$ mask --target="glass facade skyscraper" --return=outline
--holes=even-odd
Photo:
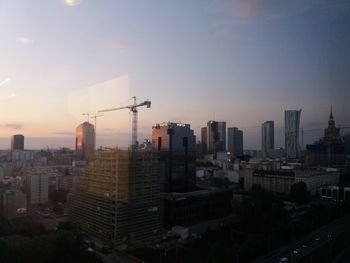
[[[222,152],[226,151],[226,122],[218,121],[214,121],[212,120],[207,123],[207,140],[206,138],[207,152],[209,154],[214,154],[215,157],[217,153],[218,152]]]
[[[91,124],[87,122],[85,122],[81,124],[76,128],[76,150],[77,154],[80,159],[90,160],[93,158],[95,150],[95,127]]]
[[[15,134],[17,135],[13,135],[11,139],[11,150],[24,150],[24,136],[20,134]]]
[[[228,151],[235,156],[242,156],[243,154],[243,131],[235,127],[230,127],[232,128],[228,128]]]
[[[263,123],[261,127],[262,131],[262,154],[264,158],[269,157],[269,153],[273,150],[274,150],[274,121],[267,121]]]
[[[161,161],[165,164],[164,179],[164,187],[166,192],[184,192],[192,190],[195,186],[196,174],[196,167],[195,163],[196,157],[196,146],[194,133],[189,124],[173,123],[170,122],[166,123],[158,124],[152,128],[152,145],[153,149],[159,151]]]

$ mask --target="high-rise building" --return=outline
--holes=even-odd
[[[235,127],[232,127],[228,128],[228,151],[233,155],[237,157],[238,156],[242,156],[243,154],[243,131]]]
[[[16,134],[11,137],[11,148],[12,152],[14,150],[24,150],[24,136],[20,134]]]
[[[346,138],[340,136],[340,128],[335,127],[335,121],[333,116],[332,109],[331,109],[329,118],[328,123],[328,127],[324,131],[324,137],[319,140],[313,144],[308,144],[306,148],[305,159],[306,165],[311,166],[318,166],[330,167],[341,168],[345,167],[346,161]]]
[[[90,160],[93,158],[95,150],[95,129],[93,125],[88,122],[85,122],[81,124],[76,128],[76,148],[77,156],[81,159]]]
[[[49,179],[50,167],[33,167],[33,168],[28,169],[26,178],[27,180],[27,190],[28,204],[33,205],[37,205],[44,204],[48,203],[48,197]]]
[[[226,151],[226,122],[218,121],[214,121],[212,120],[207,123],[207,138],[206,142],[207,146],[207,152],[210,154],[214,154],[215,158],[217,153],[217,152],[221,152]]]
[[[344,135],[345,143],[345,151],[347,155],[350,155],[350,133],[348,133]]]
[[[261,127],[262,133],[262,154],[264,158],[269,157],[270,157],[270,152],[274,150],[274,121],[267,121],[263,123]]]
[[[201,158],[203,158],[207,153],[207,132],[208,128],[206,127],[202,127],[201,130]]]
[[[160,157],[165,166],[164,177],[164,188],[166,192],[184,192],[189,191],[195,187],[196,173],[195,157],[196,151],[195,135],[189,124],[173,123],[170,122],[166,123],[158,124],[152,128],[152,145],[153,149],[159,151]]]
[[[162,207],[161,194],[163,185],[161,176],[162,172],[157,151],[153,151],[136,149],[134,152],[118,149],[99,149],[96,153],[94,161],[90,163],[86,173],[80,177],[80,181],[71,192],[68,198],[71,221],[85,233],[94,238],[108,244],[117,244],[115,245],[142,243],[146,241],[150,241],[159,236],[162,226],[163,214]]]
[[[289,159],[297,159],[299,156],[300,151],[299,138],[299,132],[300,122],[301,110],[289,110],[285,111],[285,144],[286,158]]]

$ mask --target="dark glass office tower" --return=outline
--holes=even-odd
[[[164,188],[166,192],[185,192],[195,188],[196,169],[195,160],[196,148],[194,132],[190,128],[190,124],[173,123],[170,122],[166,123],[158,124],[152,128],[152,146],[154,150],[158,150],[161,158],[165,166],[164,179]]]

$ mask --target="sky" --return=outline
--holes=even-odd
[[[26,136],[26,147],[35,149],[64,146],[74,148],[75,128],[88,117],[82,113],[94,113],[103,109],[130,105],[134,95],[141,101],[148,99],[153,103],[151,108],[139,108],[139,139],[150,137],[152,126],[158,123],[168,121],[190,123],[199,140],[201,128],[211,119],[227,122],[227,127],[238,127],[244,131],[244,149],[259,149],[261,141],[261,123],[271,119],[275,121],[276,146],[284,146],[284,109],[302,109],[301,124],[305,131],[305,143],[310,143],[321,136],[327,124],[331,103],[336,123],[344,127],[350,126],[349,104],[350,84],[350,2],[346,0],[292,0],[288,1],[272,0],[186,0],[172,1],[66,0],[0,0],[0,100],[1,104],[0,125],[0,148],[10,148],[10,135],[20,133]],[[97,145],[112,146],[126,146],[130,140],[131,116],[127,110],[106,113],[97,119]]]

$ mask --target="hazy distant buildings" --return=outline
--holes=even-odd
[[[267,121],[263,123],[261,127],[262,133],[262,152],[263,158],[270,157],[270,152],[274,150],[274,121]]]
[[[16,134],[11,137],[11,148],[12,152],[14,150],[24,150],[24,136],[20,134]]]
[[[189,191],[195,187],[196,171],[195,159],[196,151],[195,135],[189,124],[173,123],[169,122],[167,123],[157,124],[152,129],[152,145],[153,149],[159,152],[161,161],[165,164],[164,179],[164,188],[166,192],[184,192]]]
[[[13,150],[12,153],[12,161],[15,162],[22,162],[24,163],[28,162],[32,162],[34,158],[34,151],[32,150]]]
[[[205,143],[207,147],[207,154],[214,154],[214,158],[215,157],[217,152],[227,151],[226,150],[226,122],[218,121],[214,121],[212,120],[207,123],[206,132],[206,138]]]
[[[288,195],[293,184],[300,182],[305,182],[307,188],[311,195],[315,195],[319,192],[320,186],[325,185],[335,185],[339,183],[339,179],[340,173],[337,171],[317,170],[297,169],[281,169],[275,170],[253,169],[244,172],[244,187],[245,191],[250,191],[254,189],[262,189],[270,192]]]
[[[88,122],[85,122],[81,124],[76,128],[76,151],[78,158],[87,160],[91,160],[93,158],[95,150],[95,129],[93,125]]]
[[[228,140],[228,151],[232,154],[230,155],[238,156],[242,156],[243,154],[243,131],[235,127],[230,127],[232,128],[228,128],[228,136],[227,134]]]
[[[132,244],[151,240],[160,235],[162,227],[163,214],[161,197],[162,187],[162,167],[159,162],[158,153],[154,151],[141,150],[137,150],[133,153],[126,150],[114,149],[99,149],[96,153],[94,161],[89,164],[86,174],[80,177],[80,181],[69,195],[69,208],[72,222],[80,228],[83,232],[96,239],[110,245],[115,244]]]
[[[285,144],[286,158],[289,159],[297,159],[299,156],[300,151],[299,138],[299,132],[300,122],[301,110],[289,110],[285,111]]]

